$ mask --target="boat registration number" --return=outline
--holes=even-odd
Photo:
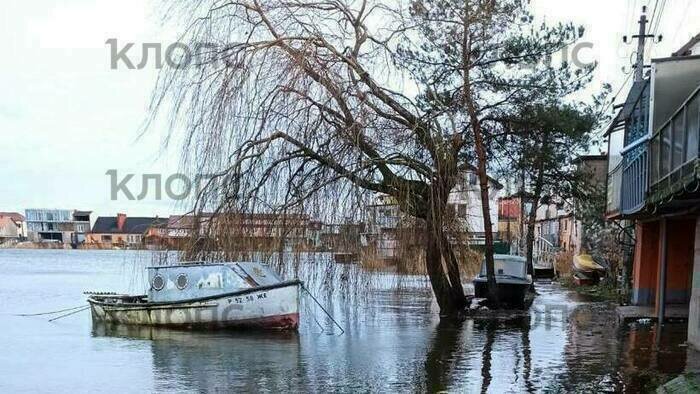
[[[254,302],[257,300],[262,299],[266,299],[267,297],[267,293],[265,292],[264,292],[252,295],[245,295],[247,296],[229,298],[228,301],[230,305],[230,303],[241,304],[250,302]]]

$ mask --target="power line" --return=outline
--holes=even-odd
[[[614,103],[616,98],[618,97],[621,92],[625,87],[630,80],[633,73],[629,73],[624,81],[613,97],[613,99],[601,110],[601,114],[607,112]],[[600,137],[613,123],[615,120],[614,116],[613,119],[604,127],[600,129],[595,133],[596,137]]]
[[[682,26],[684,26],[685,21],[688,15],[688,11],[692,2],[692,0],[687,0],[686,6],[683,12],[683,14],[681,22],[676,25],[676,29],[670,42],[671,45],[674,45],[676,39],[680,31]]]

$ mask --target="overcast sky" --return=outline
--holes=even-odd
[[[116,37],[119,43],[136,42],[135,48],[129,52],[137,61],[140,57],[140,44],[146,42],[173,43],[175,35],[162,27],[155,2],[140,0],[103,1],[99,0],[4,0],[0,20],[0,147],[0,211],[21,211],[33,207],[94,210],[95,215],[114,215],[118,212],[125,212],[132,216],[166,215],[183,211],[183,207],[170,200],[156,201],[152,192],[144,201],[110,200],[108,170],[116,169],[119,174],[136,173],[138,178],[130,183],[132,192],[140,192],[140,174],[155,173],[170,174],[177,171],[179,155],[176,149],[162,151],[161,144],[165,130],[155,129],[143,138],[136,140],[158,70],[151,66],[141,70],[110,69],[110,50],[105,40]],[[621,43],[623,34],[635,34],[641,5],[648,4],[650,15],[656,0],[596,0],[590,1],[532,0],[533,12],[550,22],[570,20],[587,28],[584,40],[593,43],[593,49],[582,54],[586,60],[597,60],[600,65],[596,75],[596,83],[609,82],[616,93],[627,76],[621,68],[629,72],[634,46]],[[700,31],[700,2],[693,0],[659,1],[667,3],[657,31],[665,36],[662,42],[651,46],[648,57],[665,57]]]

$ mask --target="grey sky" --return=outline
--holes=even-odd
[[[110,70],[108,38],[117,38],[119,43],[136,42],[135,48],[128,52],[139,59],[141,42],[162,42],[166,45],[174,41],[175,35],[162,29],[155,5],[163,3],[140,0],[103,1],[95,0],[39,0],[31,1],[12,0],[3,2],[3,11],[0,15],[0,37],[3,47],[0,57],[0,143],[3,148],[0,154],[0,211],[17,210],[33,207],[90,209],[98,215],[114,215],[117,211],[135,215],[165,215],[183,210],[171,201],[155,201],[152,194],[144,201],[110,200],[108,169],[117,169],[119,173],[156,173],[171,174],[177,170],[179,154],[175,148],[162,153],[161,144],[164,131],[156,129],[137,143],[136,138],[157,72],[152,66],[141,70]],[[636,34],[636,23],[642,5],[649,4],[650,15],[656,0],[602,0],[586,1],[532,0],[532,7],[537,16],[552,22],[570,20],[587,28],[584,40],[593,42],[593,49],[581,54],[587,59],[598,60],[597,83],[610,82],[615,93],[627,76],[620,69],[626,66],[628,73],[634,46],[621,43],[622,34]],[[651,47],[648,56],[666,57],[700,30],[700,2],[693,0],[668,0],[658,31],[664,34],[664,41]],[[140,179],[130,183],[134,192],[140,191]]]

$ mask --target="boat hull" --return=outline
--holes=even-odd
[[[605,273],[605,268],[600,265],[594,261],[590,255],[576,255],[573,259],[573,265],[575,270],[588,275],[594,274],[601,275]]]
[[[122,303],[92,298],[88,299],[91,307],[93,322],[184,328],[249,328],[283,330],[297,330],[299,322],[299,298],[300,282],[294,282],[275,286],[269,286],[188,301],[183,301],[164,303]]]
[[[528,297],[526,297],[528,291],[530,287],[530,283],[497,283],[497,290],[500,303],[517,309],[524,309],[529,307]],[[473,283],[476,298],[488,298],[488,286],[487,281],[475,280]]]

